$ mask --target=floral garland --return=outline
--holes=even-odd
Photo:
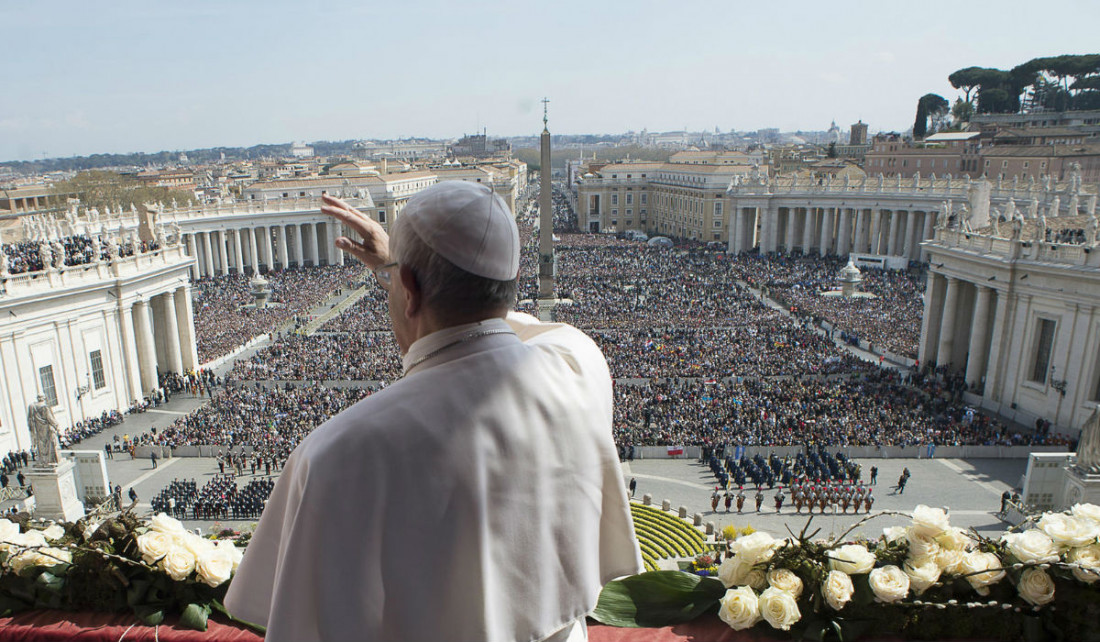
[[[1100,618],[1100,506],[1079,503],[1066,512],[1049,512],[1025,523],[1023,532],[1011,531],[995,540],[951,526],[945,510],[920,505],[912,512],[910,526],[887,528],[878,540],[844,540],[850,533],[877,515],[869,516],[834,540],[813,539],[818,532],[807,534],[813,517],[799,535],[780,540],[760,531],[731,540],[716,579],[677,571],[655,571],[613,581],[604,588],[593,618],[615,626],[665,626],[689,621],[703,614],[716,612],[735,631],[763,625],[790,633],[794,639],[822,640],[834,634],[843,641],[869,633],[902,635],[908,638],[1059,639],[1100,640],[1095,624]]]
[[[230,539],[210,540],[186,530],[181,522],[161,513],[147,523],[127,511],[99,521],[90,516],[73,523],[42,524],[33,522],[24,515],[14,522],[0,518],[0,615],[5,616],[27,609],[42,608],[101,611],[131,610],[146,625],[159,625],[169,613],[179,615],[181,626],[204,631],[213,609],[229,616],[222,603],[231,578],[244,555]]]

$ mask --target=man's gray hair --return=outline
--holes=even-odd
[[[429,247],[399,215],[394,224],[391,235],[393,260],[408,267],[415,273],[425,305],[440,314],[486,312],[513,308],[516,298],[516,280],[501,281],[477,276],[459,268]]]

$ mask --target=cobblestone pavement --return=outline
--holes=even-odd
[[[858,459],[867,480],[871,466],[879,467],[878,482],[873,488],[874,503],[872,513],[887,511],[910,511],[918,504],[947,508],[952,525],[964,528],[973,528],[984,535],[997,534],[1009,526],[997,517],[1002,491],[1018,486],[1026,469],[1026,459]],[[760,513],[755,511],[755,487],[745,487],[746,501],[742,514],[738,515],[735,504],[729,514],[721,503],[717,512],[711,511],[710,498],[717,482],[707,467],[697,461],[688,459],[654,459],[623,462],[624,478],[628,483],[631,477],[637,479],[636,500],[649,493],[658,508],[666,498],[675,512],[681,505],[687,508],[689,518],[700,512],[704,522],[714,522],[719,529],[731,524],[739,528],[749,525],[777,536],[786,536],[788,528],[797,534],[807,522],[806,510],[796,516],[788,493],[781,512],[777,514],[774,505],[775,490],[764,489],[765,499]],[[821,528],[821,535],[839,534],[864,517],[864,513],[835,515],[827,512],[813,517],[813,529]],[[885,527],[908,523],[907,517],[885,515],[873,519],[860,527],[859,532],[869,537],[877,537]],[[902,495],[893,488],[906,466],[912,475]]]

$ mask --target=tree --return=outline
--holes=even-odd
[[[53,187],[55,206],[64,206],[66,197],[75,195],[79,198],[82,206],[102,210],[106,207],[116,208],[120,206],[125,208],[142,203],[169,202],[174,199],[180,203],[189,203],[194,201],[193,195],[187,191],[171,190],[167,188],[147,185],[132,177],[108,171],[90,170],[78,174],[71,179],[57,183]]]
[[[953,88],[964,90],[964,101],[970,103],[971,101],[971,92],[980,85],[981,72],[985,69],[978,67],[968,67],[956,71],[949,75],[948,79]]]
[[[975,110],[974,106],[971,102],[967,101],[962,98],[957,98],[951,110],[951,115],[954,123],[957,127],[963,123],[968,123],[973,115]]]
[[[926,136],[929,118],[936,118],[941,117],[948,112],[949,106],[948,101],[938,94],[930,93],[921,97],[918,102],[916,118],[913,129],[913,136],[915,140],[922,139]]]

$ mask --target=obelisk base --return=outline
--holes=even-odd
[[[74,471],[74,465],[71,461],[63,460],[55,466],[32,468],[26,475],[32,485],[35,502],[34,516],[39,519],[74,522],[86,515],[84,505],[78,500]]]
[[[1065,468],[1065,484],[1063,498],[1064,508],[1068,508],[1075,504],[1082,503],[1100,504],[1100,474],[1086,472],[1074,466]]]

